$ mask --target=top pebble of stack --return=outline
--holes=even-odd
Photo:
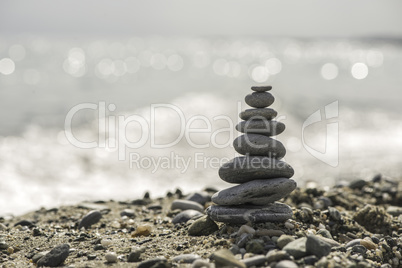
[[[272,88],[272,86],[252,86],[251,89],[256,92],[263,92],[270,91]]]

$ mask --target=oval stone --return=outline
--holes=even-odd
[[[239,114],[239,117],[244,120],[255,119],[253,120],[264,119],[270,120],[277,116],[277,112],[274,109],[270,108],[258,108],[254,109],[247,109]]]
[[[285,124],[281,122],[276,121],[262,120],[248,120],[246,121],[242,121],[238,123],[235,127],[237,131],[244,133],[258,134],[268,136],[273,136],[281,134],[285,129]]]
[[[266,206],[249,206],[245,205],[241,206],[211,206],[206,209],[206,213],[210,216],[212,220],[222,222],[241,224],[249,222],[255,223],[268,222],[282,222],[292,218],[292,209],[287,205],[279,202],[275,202]]]
[[[272,86],[252,86],[251,89],[256,92],[261,92],[270,91],[272,88]]]
[[[264,108],[269,106],[273,103],[275,99],[272,94],[271,94],[267,92],[255,92],[251,94],[248,94],[245,98],[245,102],[250,106],[256,108]]]
[[[263,135],[255,134],[245,134],[238,137],[233,141],[233,145],[236,151],[241,154],[245,155],[247,154],[251,156],[267,156],[273,158],[281,158],[285,156],[286,150],[282,143],[277,140],[271,138]]]
[[[258,179],[268,179],[282,177],[289,178],[294,175],[294,171],[292,167],[285,162],[275,159],[267,157],[257,156],[243,156],[241,157],[237,157],[226,163],[221,166],[219,170],[219,175],[221,179],[227,182],[232,183],[242,183]]]
[[[274,202],[286,196],[295,189],[297,185],[295,181],[291,179],[285,178],[273,178],[275,179],[255,180],[248,182],[232,187],[223,190],[216,193],[212,196],[212,201],[219,205],[240,205],[244,204],[261,205],[266,205]]]

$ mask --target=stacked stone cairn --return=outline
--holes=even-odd
[[[235,139],[233,143],[235,150],[240,154],[245,156],[236,157],[229,162],[221,166],[219,170],[219,176],[224,181],[238,185],[219,191],[213,195],[212,200],[215,204],[207,208],[206,212],[215,221],[239,224],[245,223],[276,222],[285,221],[292,217],[292,209],[287,205],[276,201],[284,197],[293,191],[297,185],[295,181],[290,179],[294,173],[293,167],[280,159],[286,155],[286,150],[282,143],[271,137],[282,133],[286,128],[282,122],[271,120],[277,116],[276,110],[267,107],[271,105],[275,99],[268,91],[272,90],[272,86],[258,86],[251,88],[254,92],[245,97],[245,102],[253,108],[241,112],[239,116],[243,121],[236,125],[236,129],[243,134]]]

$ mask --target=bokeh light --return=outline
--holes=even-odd
[[[15,64],[13,60],[9,58],[4,58],[0,60],[0,72],[1,74],[8,75],[12,74],[15,70]]]
[[[275,75],[281,72],[282,68],[282,64],[280,60],[276,58],[270,58],[265,62],[265,66],[267,69],[270,75]]]
[[[368,68],[366,64],[364,63],[359,62],[354,64],[351,69],[351,73],[354,78],[360,80],[366,78],[368,74]]]
[[[171,55],[170,55],[167,60],[167,64],[168,68],[172,71],[179,71],[183,68],[184,64],[183,58],[179,55],[175,54]]]
[[[25,50],[24,46],[23,46],[19,44],[15,44],[9,48],[9,55],[12,60],[16,61],[20,61],[24,59],[26,54],[26,50]]]
[[[321,76],[326,80],[331,80],[335,79],[338,75],[338,66],[333,63],[325,63],[321,68]]]
[[[255,82],[259,83],[263,83],[267,81],[269,77],[269,73],[266,67],[264,66],[257,66],[253,68],[251,73],[251,77]]]

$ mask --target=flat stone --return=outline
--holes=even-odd
[[[196,210],[202,212],[204,211],[204,207],[198,203],[193,201],[187,200],[175,200],[172,202],[171,209],[172,210],[179,209],[183,210],[187,210],[191,209],[192,210]]]
[[[214,260],[218,265],[230,267],[237,267],[246,268],[246,265],[235,258],[235,256],[227,249],[220,249],[213,253],[210,258]]]
[[[216,193],[212,197],[212,201],[219,205],[239,205],[243,204],[260,205],[260,206],[269,204],[280,199],[284,197],[294,190],[297,185],[295,181],[291,179],[285,178],[276,178],[272,179],[256,180],[251,181],[225,189]]]
[[[55,267],[60,265],[65,261],[69,254],[70,246],[67,244],[62,244],[55,247],[49,252],[44,256],[38,260],[37,265],[38,267],[45,266]]]
[[[78,229],[81,229],[83,226],[86,230],[87,229],[92,225],[98,223],[102,217],[102,216],[101,212],[97,210],[93,210],[88,213],[81,219]]]
[[[280,134],[284,131],[286,127],[284,123],[278,121],[262,120],[249,120],[245,121],[242,121],[238,123],[235,127],[237,131],[244,133],[254,134],[258,134],[268,136],[275,136]]]
[[[157,257],[152,259],[146,260],[142,262],[138,265],[138,268],[143,268],[160,267],[170,267],[165,257]]]
[[[233,145],[236,151],[240,154],[254,156],[266,156],[272,158],[277,158],[279,159],[284,157],[286,153],[286,149],[280,141],[271,138],[267,136],[256,134],[245,134],[238,137],[233,141]]]
[[[210,201],[210,195],[206,192],[202,192],[200,193],[195,193],[191,194],[185,198],[187,199],[185,200],[193,201],[198,203],[202,205],[202,206],[205,205],[206,202]]]
[[[242,260],[242,261],[247,267],[258,266],[264,265],[267,261],[267,258],[263,255],[258,255],[245,259]]]
[[[296,239],[292,236],[288,235],[281,235],[278,239],[276,243],[279,248],[282,249],[284,247],[289,243],[295,240]]]
[[[277,262],[284,259],[288,259],[290,257],[286,251],[274,249],[274,250],[269,251],[266,256],[267,258],[268,263],[275,262]]]
[[[200,256],[196,254],[193,254],[189,253],[191,254],[182,254],[178,256],[172,258],[173,262],[184,263],[192,263],[196,260],[201,258]]]
[[[272,86],[252,86],[251,89],[256,92],[261,92],[270,91],[272,88]]]
[[[247,109],[243,111],[239,114],[239,117],[244,120],[251,120],[249,119],[256,120],[270,120],[276,117],[278,112],[271,108],[256,108],[254,109]]]
[[[219,170],[219,175],[221,179],[227,182],[232,183],[242,183],[258,179],[267,179],[284,177],[285,178],[289,178],[294,175],[294,171],[292,167],[285,162],[267,157],[257,156],[243,156],[241,157],[237,157],[226,163],[221,166]]]
[[[275,99],[272,94],[271,94],[267,92],[253,92],[255,93],[248,94],[245,98],[245,102],[250,106],[256,108],[264,108],[270,106],[275,100]]]
[[[249,222],[255,223],[268,222],[283,222],[292,217],[292,210],[287,204],[276,202],[265,206],[249,206],[245,205],[241,206],[216,206],[214,205],[207,208],[206,213],[210,216],[212,220],[222,222],[241,224]]]
[[[275,265],[275,268],[296,268],[300,267],[294,262],[289,260],[283,260],[279,262]]]
[[[203,216],[195,221],[191,224],[188,230],[189,235],[194,236],[203,236],[209,235],[218,230],[219,228],[217,224],[208,216]]]
[[[356,245],[360,245],[361,244],[361,240],[363,239],[356,239],[349,241],[347,244],[346,242],[345,248],[347,248],[352,247]]]
[[[285,251],[297,259],[301,258],[307,255],[306,248],[306,243],[307,239],[306,237],[302,237],[302,238],[297,239],[287,244],[283,249]]]
[[[196,210],[188,209],[190,210],[185,210],[181,212],[174,217],[172,221],[173,224],[184,223],[195,217],[201,216],[204,214]]]
[[[309,254],[317,256],[319,258],[326,256],[331,252],[331,245],[326,242],[318,237],[314,235],[310,235],[307,237],[306,246],[306,252]]]
[[[394,206],[389,206],[386,211],[389,214],[396,217],[402,214],[402,207]]]

